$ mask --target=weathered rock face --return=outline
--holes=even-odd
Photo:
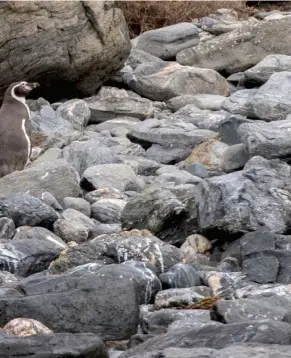
[[[120,68],[128,55],[130,50],[130,43],[126,24],[121,10],[116,7],[114,3],[106,1],[96,2],[87,2],[41,3],[36,2],[27,2],[3,3],[0,12],[0,20],[6,24],[2,29],[0,42],[3,43],[0,56],[0,96],[2,96],[5,90],[11,82],[26,79],[41,82],[44,92],[51,88],[57,98],[63,96],[62,92],[66,89],[70,93],[72,88],[85,95],[91,94],[116,71]]]
[[[226,80],[217,72],[210,69],[202,68],[195,68],[188,66],[182,66],[175,62],[170,63],[164,62],[157,62],[155,63],[147,63],[139,65],[134,71],[124,74],[123,77],[128,86],[141,95],[152,100],[164,101],[183,94],[189,95],[192,94],[212,94],[226,96],[229,94],[229,89]]]
[[[153,55],[165,60],[174,58],[176,54],[184,49],[197,45],[199,41],[199,37],[198,28],[193,24],[185,22],[173,25],[158,29],[145,32],[133,41],[133,46],[139,49],[147,52]]]
[[[286,16],[286,18],[269,22],[262,22],[255,25],[250,25],[244,26],[239,29],[201,43],[190,49],[184,50],[177,54],[177,61],[183,65],[208,68],[218,70],[224,70],[231,74],[239,71],[243,71],[255,65],[266,56],[272,54],[278,54],[291,55],[291,50],[287,44],[290,42],[291,36],[290,32],[291,18]]]

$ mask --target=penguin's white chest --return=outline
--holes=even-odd
[[[27,151],[28,149],[27,156],[27,162],[29,161],[31,146],[31,144],[29,136],[28,136],[26,131],[25,124],[26,120],[24,119],[22,119],[22,125],[21,127],[25,138],[27,142]]]

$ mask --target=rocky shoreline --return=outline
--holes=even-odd
[[[291,12],[265,13],[241,22],[234,10],[222,9],[209,17],[148,32],[131,41],[131,50],[118,72],[111,75],[96,95],[52,102],[41,97],[26,101],[31,111],[32,139],[33,146],[30,164],[22,171],[12,173],[0,179],[0,349],[2,358],[11,356],[49,358],[73,357],[94,358],[202,358],[290,357],[291,333],[291,234],[291,139],[291,51],[289,47]]]

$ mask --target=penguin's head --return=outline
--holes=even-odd
[[[34,83],[30,83],[23,81],[19,82],[14,84],[13,85],[11,89],[11,94],[13,98],[15,94],[16,97],[25,97],[35,88],[40,86],[39,83],[35,82]]]

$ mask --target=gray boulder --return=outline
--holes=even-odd
[[[31,120],[32,128],[33,131],[42,133],[46,135],[50,135],[52,133],[57,129],[58,130],[63,127],[70,128],[72,128],[71,124],[57,113],[55,112],[51,106],[47,105],[41,107],[41,109],[37,112],[32,114]]]
[[[155,111],[159,112],[164,106],[158,102],[153,102],[132,92],[121,89],[117,89],[112,87],[102,87],[96,96],[85,99],[91,111],[90,123],[97,124],[120,117],[128,116],[135,117],[141,120],[143,120],[149,116],[153,115]]]
[[[81,198],[67,197],[63,199],[63,208],[66,209],[71,208],[76,210],[89,217],[90,217],[91,213],[91,208],[90,203],[86,200]]]
[[[43,152],[44,152],[51,148],[58,148],[62,149],[64,147],[68,145],[73,141],[74,141],[78,140],[81,135],[80,131],[76,130],[71,126],[63,126],[55,130],[53,130],[42,145],[42,148]]]
[[[282,120],[286,119],[287,115],[291,113],[291,101],[290,97],[291,85],[291,72],[284,71],[282,72],[272,74],[267,82],[262,86],[260,88],[254,96],[252,102],[253,110],[256,116],[261,119],[267,121],[275,121]]]
[[[248,80],[254,81],[259,83],[263,83],[267,82],[271,75],[276,72],[291,71],[291,56],[277,54],[273,55],[273,54],[267,56],[261,61],[253,67],[245,71],[244,74],[245,78]]]
[[[58,215],[56,211],[51,207],[46,204],[42,201],[30,195],[26,194],[17,193],[15,194],[11,194],[6,197],[0,197],[0,217],[7,217],[13,220],[16,227],[21,226],[42,226],[51,228],[53,223],[58,219]]]
[[[64,87],[73,95],[80,93],[84,95],[89,95],[95,92],[100,86],[105,81],[116,71],[121,68],[130,50],[130,45],[128,31],[122,11],[113,3],[108,3],[104,1],[93,3],[56,3],[52,9],[51,4],[47,3],[42,5],[38,2],[22,3],[15,7],[4,6],[1,13],[1,23],[10,17],[11,25],[2,29],[2,37],[3,45],[0,60],[2,64],[0,82],[0,96],[2,96],[9,84],[23,78],[42,83],[44,92],[51,90],[52,95],[58,98],[63,95]],[[30,48],[35,48],[42,55],[35,57],[35,52],[31,52]],[[30,13],[27,18],[22,15]],[[18,30],[10,32],[12,28]],[[38,23],[39,27],[34,26]]]
[[[185,264],[180,263],[173,266],[168,272],[162,273],[159,277],[162,283],[164,289],[171,288],[183,288],[188,287],[199,286],[201,282],[200,283],[200,278],[198,274],[192,266]]]
[[[105,146],[100,145],[100,141],[92,139],[87,141],[76,141],[65,147],[62,152],[62,157],[75,168],[78,173],[82,175],[86,169],[96,165],[114,163],[119,163],[120,161],[115,154],[111,149]]]
[[[78,333],[74,334],[68,333],[52,333],[50,334],[38,334],[34,336],[26,337],[8,336],[0,336],[0,349],[3,358],[10,358],[12,355],[27,358],[34,356],[38,356],[42,358],[59,358],[73,356],[76,358],[89,358],[94,356],[100,358],[108,358],[107,348],[99,337],[91,333]]]
[[[204,69],[187,66],[182,66],[175,62],[166,63],[147,63],[139,65],[136,69],[123,75],[123,80],[129,87],[142,96],[153,100],[164,101],[180,95],[207,94],[212,94],[225,96],[229,94],[229,90],[227,82],[219,73],[213,70],[204,68]]]
[[[253,231],[262,226],[266,226],[271,232],[282,233],[286,231],[290,224],[289,220],[290,208],[288,196],[291,190],[289,179],[291,169],[288,165],[275,160],[269,161],[261,157],[253,157],[245,165],[244,170],[204,180],[196,186],[197,192],[196,201],[198,204],[198,225],[200,230],[216,229],[233,233]]]
[[[291,21],[291,17],[285,17],[284,19],[269,21],[271,22],[259,22],[255,25],[251,24],[242,26],[241,28],[211,39],[205,42],[200,42],[197,46],[184,50],[177,54],[177,60],[181,65],[200,67],[212,69],[220,71],[224,70],[229,73],[233,73],[245,70],[255,65],[265,58],[267,55],[278,54],[290,55],[290,50],[287,44],[291,38],[289,31]]]
[[[122,130],[126,131],[126,132],[130,130],[136,125],[140,123],[139,119],[134,117],[124,116],[125,117],[120,117],[115,119],[111,119],[99,124],[94,125],[89,125],[86,130],[92,130],[97,132],[101,132],[104,130],[109,131],[111,135],[114,135],[117,131],[118,130]]]
[[[3,313],[0,320],[1,327],[13,319],[19,317],[36,319],[40,321],[55,332],[80,333],[92,332],[98,335],[105,340],[118,340],[127,339],[136,332],[138,323],[138,299],[134,283],[127,279],[122,280],[114,277],[103,277],[92,274],[89,274],[78,277],[69,275],[63,275],[47,276],[31,279],[27,279],[20,284],[17,284],[20,294],[16,297],[0,297],[0,306]]]
[[[121,222],[120,221],[121,214],[126,204],[126,201],[118,199],[100,199],[93,204],[91,208],[92,208],[92,217],[102,223],[112,224]]]
[[[224,172],[228,173],[239,169],[242,169],[246,163],[250,158],[250,156],[244,144],[238,144],[230,146],[223,152],[221,159],[221,168]]]
[[[0,220],[0,240],[3,239],[7,240],[12,239],[15,233],[15,226],[14,222],[11,218],[7,217],[1,217]]]
[[[153,30],[147,31],[143,33],[133,41],[133,46],[138,49],[142,50],[162,59],[167,60],[175,58],[176,54],[181,51],[187,48],[197,45],[199,41],[199,37],[198,28],[193,24],[185,22]]]
[[[80,130],[87,126],[89,120],[91,115],[90,109],[85,101],[77,99],[73,99],[62,104],[57,108],[56,113],[61,117],[67,120],[75,129]]]
[[[92,166],[85,170],[81,179],[81,187],[89,191],[97,189],[108,188],[112,188],[117,189],[121,191],[141,191],[143,185],[143,181],[137,177],[131,167],[123,164],[103,164],[99,165]]]
[[[221,109],[222,104],[226,97],[222,96],[213,94],[199,94],[197,95],[184,95],[171,98],[167,103],[168,108],[169,108],[175,112],[179,110],[181,108],[189,104],[191,104],[202,110],[209,110],[216,111]]]
[[[160,58],[152,55],[148,52],[142,50],[136,47],[133,47],[131,50],[129,55],[125,63],[126,65],[132,67],[130,68],[134,69],[139,65],[143,63],[146,63],[151,62],[149,63],[158,62],[164,62]]]
[[[79,176],[77,172],[65,161],[60,159],[53,162],[45,162],[32,165],[19,172],[14,172],[0,179],[0,196],[6,196],[12,193],[20,192],[31,194],[38,192],[50,192],[60,203],[66,196],[71,196],[75,197],[80,195]]]
[[[253,118],[256,116],[253,109],[252,99],[258,91],[258,90],[259,89],[256,88],[252,89],[247,89],[239,90],[232,94],[230,97],[226,98],[222,104],[222,109],[234,114],[237,114],[248,117]]]
[[[289,119],[267,123],[266,122],[258,123],[255,122],[251,123],[245,123],[241,124],[238,128],[238,133],[240,136],[241,140],[245,145],[247,152],[252,156],[259,155],[266,158],[270,159],[275,158],[282,158],[287,157],[291,155],[291,145],[290,141],[291,123],[291,115]]]

